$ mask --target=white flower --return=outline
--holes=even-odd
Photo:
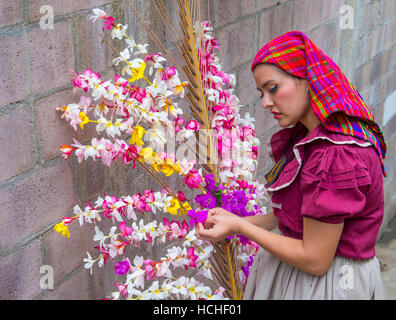
[[[162,69],[163,67],[164,66],[160,63],[163,62],[167,61],[166,60],[165,58],[160,55],[162,54],[156,54],[151,56],[151,59],[147,60],[147,64],[150,66],[149,73],[150,77],[153,74],[154,68],[157,69]]]
[[[92,98],[93,96],[94,100],[97,100],[103,97],[107,92],[106,88],[105,88],[107,84],[103,83],[104,84],[96,84],[92,86]]]
[[[102,10],[98,8],[94,8],[93,11],[94,14],[95,15],[88,18],[93,20],[93,23],[95,23],[97,19],[104,19],[106,17],[106,13]]]
[[[134,48],[136,45],[136,43],[134,39],[130,37],[129,36],[126,40],[125,38],[126,45],[127,43],[127,48],[130,49],[131,52],[133,52]]]
[[[174,294],[178,294],[187,295],[187,291],[188,279],[184,276],[182,276],[173,282],[173,286],[171,290],[171,293]]]
[[[146,87],[146,91],[150,93],[154,98],[167,92],[167,86],[165,82],[157,78],[154,78],[154,80],[151,86]]]
[[[217,103],[215,104],[219,103],[219,91],[215,89],[209,88],[211,89],[206,89],[205,91],[208,100]]]
[[[136,221],[137,219],[135,212],[133,209],[133,199],[129,196],[123,198],[124,201],[127,202],[126,212],[127,214],[127,219],[132,219]]]
[[[150,295],[151,299],[156,300],[161,300],[167,297],[168,294],[161,289],[158,288],[159,283],[158,281],[154,281],[150,287],[148,288],[148,292],[149,290],[151,294]]]
[[[116,240],[117,238],[117,234],[115,234],[115,231],[118,229],[116,228],[118,227],[115,226],[111,227],[110,231],[109,236],[111,239],[112,240]]]
[[[146,47],[147,49],[148,44],[140,45],[142,44],[136,44],[135,46],[137,50],[137,51],[133,53],[136,55],[142,54],[146,55],[147,53]]]
[[[131,49],[127,48],[120,52],[120,56],[114,59],[113,60],[113,64],[118,65],[121,61],[127,62],[129,58],[130,60],[130,50]]]
[[[105,242],[106,238],[103,233],[95,224],[95,231],[96,233],[93,238],[94,241],[100,241],[99,245],[101,249],[103,246],[107,251],[107,248],[104,242]]]
[[[84,262],[86,262],[84,266],[85,269],[89,269],[91,274],[92,274],[92,267],[95,261],[95,259],[94,261],[88,252],[87,251],[88,258],[84,258],[83,261]]]
[[[250,113],[248,112],[246,112],[244,118],[240,118],[238,122],[239,125],[244,126],[248,126],[252,128],[254,131],[255,126],[254,125],[255,120],[254,117],[250,117]]]
[[[116,38],[121,40],[126,34],[126,32],[128,25],[124,25],[118,24],[112,29],[111,36],[114,40]]]
[[[144,286],[144,280],[145,270],[135,266],[134,268],[132,265],[131,270],[132,268],[132,273],[129,273],[127,276],[127,280],[126,280],[128,284],[128,293],[132,288],[136,287],[138,287],[140,286],[143,290]]]

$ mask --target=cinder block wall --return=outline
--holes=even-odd
[[[66,162],[60,155],[58,148],[61,143],[72,143],[72,136],[85,143],[95,134],[94,128],[76,132],[69,128],[54,110],[57,106],[78,101],[80,94],[72,92],[70,69],[80,72],[89,67],[107,77],[114,74],[111,64],[112,51],[99,41],[100,26],[88,20],[92,8],[99,7],[113,15],[122,23],[127,23],[135,38],[143,40],[147,37],[123,0],[92,0],[88,1],[66,0],[17,0],[2,2],[0,6],[0,147],[2,151],[0,155],[0,299],[100,299],[114,289],[115,278],[111,267],[102,272],[94,268],[93,277],[83,268],[82,260],[88,251],[93,253],[92,228],[75,226],[70,227],[71,239],[64,239],[51,230],[61,217],[72,214],[74,203],[82,205],[105,192],[117,195],[130,194],[156,186],[139,168],[133,171],[120,165],[105,169],[99,162],[88,161],[80,164],[73,158]],[[211,0],[203,0],[205,7],[203,11],[211,20],[222,49],[220,55],[224,68],[237,76],[236,92],[249,113],[255,117],[257,133],[263,146],[279,127],[269,114],[262,110],[250,70],[250,63],[256,52],[269,40],[287,31],[298,30],[305,32],[338,63],[372,109],[376,120],[383,128],[388,146],[387,166],[388,176],[384,181],[386,208],[383,229],[396,212],[396,199],[391,192],[395,187],[395,171],[396,117],[389,117],[384,107],[390,96],[396,89],[395,63],[396,59],[396,3],[392,0]],[[51,265],[54,269],[55,286],[53,290],[40,290],[40,266]],[[134,0],[140,10],[159,34],[163,31],[147,1]],[[346,4],[352,7],[354,23],[352,31],[340,28],[340,7]],[[43,30],[38,23],[44,14],[39,9],[48,4],[54,8],[54,29]],[[271,165],[263,147],[261,151],[257,176],[261,179]],[[147,247],[146,257],[162,248]]]

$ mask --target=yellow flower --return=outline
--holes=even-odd
[[[192,208],[189,204],[190,203],[187,202],[183,203],[179,216],[181,216],[185,214],[187,214],[188,211],[193,209]]]
[[[176,173],[180,174],[181,170],[180,168],[180,164],[178,163],[175,165],[173,165],[173,168]]]
[[[140,146],[144,145],[144,141],[143,143],[142,139],[146,131],[143,127],[139,126],[135,126],[132,133],[132,136],[129,142],[131,144],[135,144],[136,146]]]
[[[131,68],[132,74],[132,75],[128,81],[131,82],[133,82],[142,78],[144,78],[144,74],[146,66],[146,63],[144,62],[142,62],[139,68]]]
[[[61,234],[65,237],[70,238],[70,234],[68,228],[64,223],[63,221],[55,225],[53,229],[57,232]]]
[[[162,173],[164,173],[167,177],[173,174],[173,173],[177,168],[173,162],[169,159],[165,159],[164,163],[160,164],[159,167]]]
[[[156,158],[156,154],[151,147],[146,147],[148,148],[143,148],[140,153],[140,154],[143,158],[145,160],[149,163],[150,163]]]
[[[179,203],[178,199],[173,198],[170,202],[171,202],[171,207],[170,205],[167,209],[167,212],[173,215],[177,215],[177,212],[180,207],[180,203]]]
[[[90,120],[87,115],[83,112],[80,112],[79,117],[82,121],[79,125],[83,131],[84,127],[84,125],[88,123],[89,121],[90,123]]]
[[[164,108],[165,112],[169,112],[170,115],[174,117],[177,117],[177,110],[170,100],[167,97],[165,100],[165,104]]]

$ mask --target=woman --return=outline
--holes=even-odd
[[[375,256],[375,246],[384,211],[383,178],[386,174],[383,164],[386,148],[382,133],[358,92],[349,82],[337,65],[301,32],[289,32],[269,42],[259,51],[252,64],[253,75],[262,99],[262,106],[273,114],[283,129],[274,134],[271,140],[272,155],[277,165],[266,175],[267,181],[266,188],[271,196],[273,212],[260,216],[241,218],[220,208],[210,209],[206,223],[196,225],[198,238],[214,241],[220,240],[232,234],[242,234],[259,244],[260,249],[251,268],[243,299],[386,299],[381,277],[379,262]]]

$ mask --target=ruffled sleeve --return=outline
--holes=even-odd
[[[329,144],[312,152],[304,161],[300,174],[302,200],[301,215],[312,218],[327,223],[340,223],[349,218],[362,212],[366,204],[366,197],[365,193],[371,184],[371,177],[366,163],[359,155],[360,146],[343,144],[341,145]]]

